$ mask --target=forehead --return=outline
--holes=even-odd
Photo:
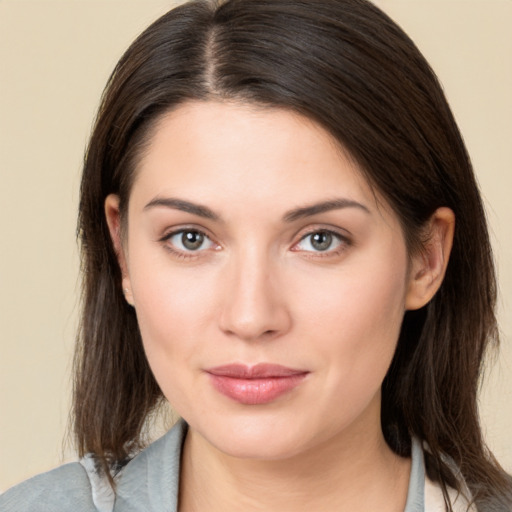
[[[147,196],[153,194],[172,194],[185,191],[199,198],[213,200],[236,195],[251,196],[256,192],[261,199],[277,200],[293,192],[297,201],[310,201],[316,195],[328,196],[332,191],[374,200],[374,195],[356,163],[327,130],[308,118],[284,109],[265,108],[247,104],[210,101],[186,103],[166,114],[155,124],[144,152],[139,160],[133,192]]]

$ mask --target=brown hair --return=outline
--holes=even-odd
[[[410,251],[421,246],[421,229],[437,207],[446,206],[453,210],[457,219],[453,250],[443,284],[433,300],[419,311],[406,312],[396,354],[383,384],[382,427],[387,441],[396,454],[409,455],[412,435],[428,443],[427,468],[430,477],[440,482],[450,511],[445,485],[463,489],[446,457],[454,461],[480,510],[503,510],[511,501],[510,480],[486,448],[479,425],[477,397],[482,361],[489,343],[498,344],[495,315],[496,285],[485,215],[467,152],[436,76],[411,40],[382,12],[366,0],[228,0],[223,2],[193,1],[172,10],[150,26],[124,54],[108,82],[85,159],[81,189],[79,226],[83,263],[83,311],[75,365],[74,421],[79,453],[93,452],[104,469],[120,463],[140,447],[143,424],[163,397],[146,361],[134,311],[123,299],[120,271],[104,217],[104,200],[109,193],[119,194],[122,216],[126,210],[137,161],[159,116],[186,100],[231,99],[272,107],[289,109],[313,119],[334,135],[356,160],[370,183],[385,197],[401,221]]]

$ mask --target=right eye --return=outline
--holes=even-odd
[[[183,253],[198,252],[214,248],[217,245],[204,233],[195,229],[181,229],[165,236],[163,240],[164,241],[171,246],[172,250]]]

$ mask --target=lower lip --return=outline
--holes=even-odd
[[[300,373],[287,376],[258,378],[251,379],[230,377],[219,375],[209,374],[212,384],[217,391],[231,399],[239,403],[247,405],[257,405],[269,403],[288,393],[298,386],[306,377],[307,373]]]

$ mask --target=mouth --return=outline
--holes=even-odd
[[[290,368],[279,365],[265,363],[261,363],[254,366],[250,366],[239,364],[230,364],[211,368],[206,371],[214,388],[223,395],[239,403],[247,405],[259,405],[269,403],[290,392],[294,389],[305,379],[309,372],[304,370]]]

